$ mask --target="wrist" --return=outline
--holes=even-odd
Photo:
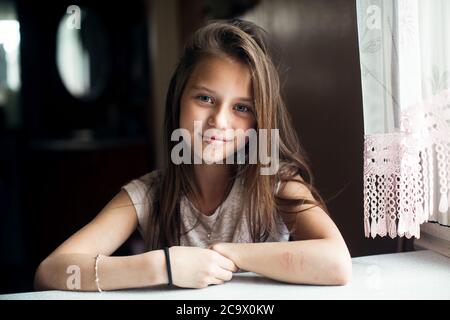
[[[159,285],[168,283],[168,277],[164,250],[154,250],[146,253],[147,268],[146,269],[147,274],[149,274],[149,280],[152,285]]]
[[[212,249],[217,252],[229,259],[231,260],[239,267],[240,262],[239,255],[239,244],[233,243],[217,243],[212,246]]]

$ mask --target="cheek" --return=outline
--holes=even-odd
[[[180,127],[182,127],[188,129],[193,129],[194,127],[194,121],[206,121],[206,119],[208,115],[203,113],[205,112],[200,108],[193,102],[186,102],[181,105],[180,116]]]
[[[255,120],[254,115],[251,119],[249,127],[250,128],[256,129],[256,118]]]
[[[252,118],[253,119],[248,118],[250,119],[241,119],[240,121],[235,128],[235,129],[239,129],[236,139],[236,144],[237,148],[241,148],[242,147],[249,141],[249,137],[245,135],[244,138],[240,138],[240,135],[245,133],[246,131],[250,129],[255,129],[256,131],[256,121]]]
[[[240,128],[244,130],[245,131],[249,129],[256,129],[256,121],[253,116],[243,120],[240,124]]]
[[[180,128],[190,129],[193,128],[193,123],[192,106],[188,103],[185,102],[180,104],[180,118],[179,122]]]

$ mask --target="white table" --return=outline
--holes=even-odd
[[[99,293],[93,292],[51,291],[34,292],[0,295],[0,300],[6,299],[10,300],[69,299],[134,299],[177,300],[192,299],[212,300],[219,299],[228,300],[303,299],[450,299],[450,259],[428,250],[412,252],[378,255],[353,258],[353,274],[351,282],[345,286],[317,286],[288,284],[279,282],[251,273],[245,273],[235,274],[232,280],[222,285],[216,285],[201,289],[168,288],[167,286],[156,286],[151,288],[115,291]]]

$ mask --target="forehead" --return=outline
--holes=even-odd
[[[250,71],[248,66],[244,63],[238,60],[227,57],[208,56],[203,58],[198,62],[193,71],[188,82],[188,87],[203,85],[214,91],[221,92],[231,90],[238,95],[243,96],[251,96],[252,92],[252,84]]]

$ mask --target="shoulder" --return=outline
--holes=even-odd
[[[310,200],[314,199],[307,184],[300,174],[296,174],[291,180],[287,181],[282,179],[282,176],[287,176],[289,171],[293,169],[288,162],[284,161],[280,161],[279,169],[277,173],[276,182],[276,190],[275,194],[280,197],[290,199],[296,199],[300,198],[303,199],[307,199],[311,198]]]
[[[138,219],[138,229],[145,238],[146,229],[145,229],[148,223],[148,217],[152,214],[154,207],[154,202],[156,198],[156,191],[161,179],[161,170],[155,170],[131,180],[122,186],[121,189],[125,190],[131,200],[136,212]]]
[[[160,169],[157,169],[152,171],[137,177],[136,177],[128,182],[129,183],[139,183],[147,185],[151,185],[154,183],[160,182],[162,175],[162,173]]]
[[[297,174],[292,180],[288,181],[279,181],[279,186],[277,194],[278,196],[291,199],[293,198],[297,198],[300,196],[303,198],[311,196],[312,198],[312,194],[306,185],[303,178]]]
[[[136,179],[134,179],[138,181],[145,184],[150,184],[154,182],[158,182],[160,181],[162,176],[162,172],[160,169],[156,169],[141,176]]]
[[[161,170],[157,169],[135,178],[129,181],[120,188],[125,190],[134,198],[141,198],[149,194],[153,194],[156,190],[160,183],[162,175]]]

